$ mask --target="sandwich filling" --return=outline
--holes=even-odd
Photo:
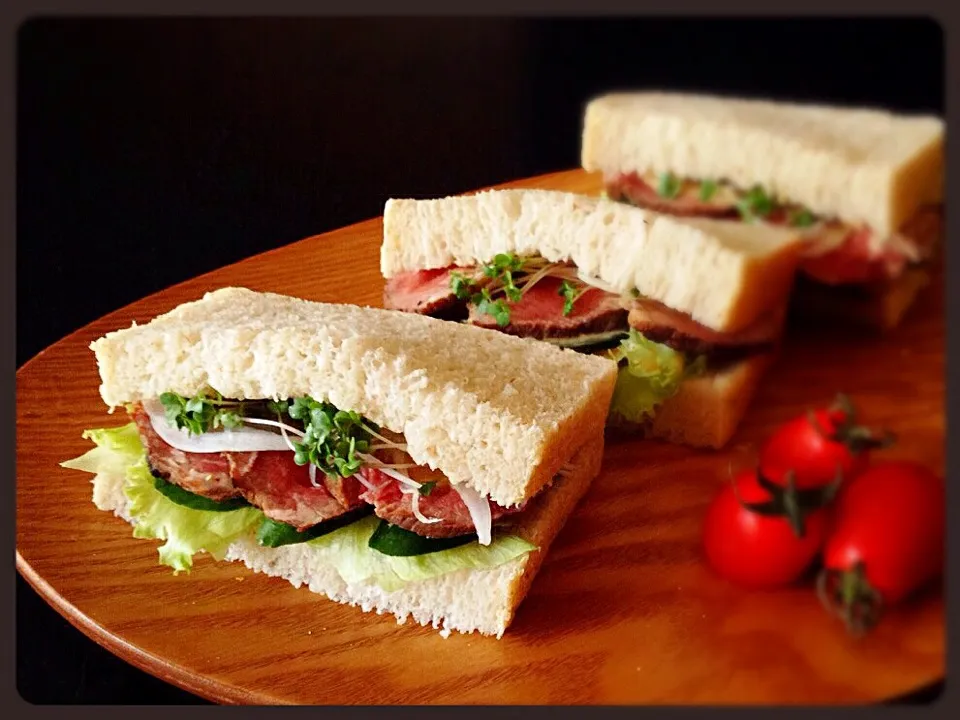
[[[428,539],[475,537],[483,544],[490,544],[492,524],[505,516],[522,511],[523,506],[504,508],[464,486],[451,483],[441,471],[416,464],[407,453],[403,436],[379,427],[354,412],[347,412],[308,397],[280,401],[225,399],[212,390],[191,398],[165,392],[158,400],[132,404],[127,408],[136,426],[154,477],[213,502],[240,500],[260,509],[267,518],[302,534],[323,523],[357,511],[371,512],[392,526]]]
[[[534,338],[585,352],[604,353],[620,363],[620,375],[611,411],[637,423],[651,419],[657,407],[678,390],[681,381],[692,376],[721,370],[733,364],[774,349],[781,319],[779,315],[764,317],[750,327],[734,333],[719,332],[682,313],[636,293],[618,294],[600,280],[586,276],[570,263],[550,262],[539,256],[498,255],[486,265],[419,270],[398,274],[387,281],[384,293],[384,307],[459,321],[519,336]]]
[[[217,555],[228,543],[253,530],[259,545],[270,547],[315,542],[333,533],[362,535],[363,551],[393,558],[411,558],[439,554],[447,559],[469,556],[473,568],[507,560],[535,548],[509,531],[522,521],[524,509],[548,490],[518,506],[503,507],[466,486],[452,483],[441,471],[415,463],[407,452],[403,436],[379,427],[360,415],[308,397],[285,400],[231,400],[210,389],[190,399],[173,393],[126,406],[132,421],[127,427],[85,433],[112,449],[104,455],[96,449],[64,466],[94,472],[118,472],[118,464],[125,460],[126,492],[132,501],[138,537],[157,537],[169,541],[160,551],[161,561],[177,570],[189,569],[194,553],[204,550]],[[380,562],[366,557],[364,567]]]
[[[122,426],[84,431],[83,436],[96,446],[76,458],[61,463],[63,467],[93,473],[93,501],[99,509],[113,511],[134,525],[134,537],[162,540],[158,550],[160,562],[175,572],[190,571],[196,554],[207,553],[217,560],[229,559],[234,548],[254,543],[265,548],[289,547],[295,553],[303,552],[335,570],[345,583],[372,583],[389,592],[413,583],[461,570],[481,570],[497,567],[538,549],[507,526],[498,529],[489,544],[481,544],[474,535],[443,539],[426,538],[380,520],[367,506],[341,514],[299,532],[291,525],[268,518],[262,509],[242,498],[215,500],[191,492],[154,474],[136,422]],[[224,444],[224,438],[206,444]],[[523,522],[521,514],[513,522]]]
[[[354,511],[367,510],[388,523],[427,538],[450,538],[474,534],[488,544],[492,522],[523,509],[502,507],[461,486],[455,486],[439,471],[415,464],[406,452],[403,437],[375,426],[360,417],[308,399],[276,403],[268,401],[228,401],[211,393],[190,400],[168,393],[158,402],[133,404],[129,410],[147,453],[148,462],[154,476],[204,498],[217,502],[240,499],[260,509],[266,517],[301,532]],[[193,417],[206,411],[208,420],[195,422]],[[281,415],[292,410],[297,418]],[[219,448],[209,442],[220,440]],[[192,403],[198,410],[186,410]]]
[[[919,264],[930,258],[941,231],[941,212],[938,206],[924,206],[896,233],[885,236],[864,225],[850,224],[836,218],[821,217],[805,207],[776,199],[759,186],[744,190],[726,182],[706,179],[680,178],[669,173],[657,174],[649,173],[629,173],[605,177],[606,194],[611,198],[658,212],[682,216],[691,216],[759,222],[803,228],[809,240],[799,271],[816,282],[834,286],[884,283],[898,279],[911,266]]]

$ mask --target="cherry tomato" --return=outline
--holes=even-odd
[[[839,615],[853,632],[865,631],[878,620],[882,606],[895,604],[941,575],[943,569],[945,524],[945,490],[943,480],[926,467],[909,461],[888,461],[871,467],[842,488],[836,500],[828,539],[824,551],[824,567],[817,582],[821,598],[827,607]]]
[[[750,588],[769,588],[789,584],[799,579],[812,564],[825,542],[829,518],[823,502],[812,508],[802,508],[803,501],[791,487],[786,489],[761,476],[753,469],[738,475],[731,484],[721,490],[708,508],[704,522],[703,539],[707,561],[719,575],[737,584]]]
[[[841,395],[833,406],[815,409],[783,424],[768,439],[761,449],[759,465],[762,471],[767,477],[780,478],[792,472],[797,489],[804,490],[823,487],[835,481],[839,475],[844,479],[852,478],[870,466],[870,450],[891,445],[895,437],[889,432],[882,433],[857,425],[855,411],[849,401]]]

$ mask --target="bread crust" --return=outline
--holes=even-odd
[[[365,307],[319,303],[241,288],[224,288],[182,305],[144,325],[113,332],[92,343],[101,374],[101,395],[109,407],[147,399],[168,391],[191,397],[208,386],[233,399],[311,397],[361,414],[373,422],[404,435],[413,461],[443,471],[452,482],[467,484],[503,506],[517,505],[538,493],[589,436],[602,429],[616,380],[616,365],[609,360],[477,328],[416,315]]]
[[[390,613],[402,624],[410,617],[417,623],[438,629],[444,637],[453,631],[501,637],[513,620],[554,540],[600,470],[605,440],[602,432],[588,439],[570,461],[570,471],[558,478],[517,517],[509,531],[536,545],[538,549],[495,568],[483,570],[464,570],[409,584],[398,590],[386,591],[371,582],[346,583],[334,568],[306,543],[269,549],[258,545],[252,535],[232,544],[226,552],[225,560],[241,562],[253,571],[288,580],[294,587],[306,586],[312,591],[340,603],[359,607],[365,612]],[[94,478],[94,501],[99,509],[112,512],[132,524],[121,477],[99,475]]]
[[[766,371],[775,360],[778,350],[746,359],[721,371],[683,381],[677,394],[666,400],[657,410],[652,420],[643,424],[630,423],[612,414],[607,423],[612,437],[630,436],[661,440],[693,447],[719,449],[726,445],[734,435]]]
[[[611,291],[624,294],[635,290],[693,318],[698,322],[720,332],[735,332],[749,326],[772,307],[786,304],[803,243],[799,230],[697,218],[678,218],[595,197],[558,191],[522,189],[485,191],[471,195],[422,200],[392,199],[385,204],[381,272],[388,279],[401,272],[489,262],[497,254],[539,255],[552,262],[571,261],[582,272],[602,281]]]
[[[582,168],[614,176],[624,173],[671,172],[682,177],[724,179],[745,190],[760,183],[768,192],[806,206],[818,214],[867,225],[885,236],[895,232],[924,204],[943,200],[943,155],[945,123],[936,116],[912,116],[871,109],[766,101],[742,98],[662,92],[620,92],[596,97],[588,103],[584,116],[581,152]]]

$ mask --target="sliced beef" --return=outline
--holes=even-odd
[[[421,523],[413,513],[411,496],[402,492],[399,482],[374,468],[367,467],[361,470],[364,479],[375,488],[363,494],[364,500],[373,505],[375,514],[388,522],[425,537],[441,538],[452,537],[474,533],[475,527],[467,507],[457,492],[442,473],[421,467],[417,468],[415,473],[406,472],[413,479],[422,483],[431,482],[435,483],[428,495],[419,495],[418,506],[421,514],[428,518],[440,518],[441,522]],[[493,522],[504,516],[518,512],[520,508],[505,508],[490,501],[491,514]]]
[[[466,300],[457,298],[451,286],[453,271],[462,274],[473,284],[481,287],[487,280],[482,271],[477,268],[450,268],[413,271],[396,275],[388,280],[385,286],[383,300],[385,308],[409,312],[414,312],[450,320],[461,320],[467,318]]]
[[[800,267],[802,272],[822,283],[832,285],[871,283],[899,276],[908,262],[907,257],[901,252],[891,249],[886,249],[877,254],[872,251],[870,244],[871,231],[866,229],[849,232],[841,245],[826,253],[804,258]]]
[[[406,272],[390,278],[385,284],[383,301],[385,308],[390,309],[428,314],[442,310],[455,303],[457,299],[451,288],[450,268]]]
[[[364,486],[354,477],[347,478],[343,478],[339,476],[323,475],[323,483],[329,493],[342,505],[348,509],[353,509],[358,507],[364,503],[361,497],[365,490]],[[318,478],[322,476],[318,473]]]
[[[155,474],[166,479],[195,494],[217,501],[240,497],[241,493],[233,484],[233,473],[246,469],[239,465],[249,463],[249,458],[231,458],[223,453],[185,453],[167,444],[155,431],[148,415],[141,405],[137,404],[131,413],[147,452],[149,463]]]
[[[356,478],[326,478],[318,472],[319,487],[314,487],[310,481],[308,467],[295,465],[292,452],[284,451],[206,453],[187,453],[172,447],[157,435],[146,412],[137,404],[132,414],[148,454],[148,461],[156,474],[193,493],[218,501],[240,496],[262,510],[267,517],[293,526],[302,530],[361,505],[360,496],[364,489]]]
[[[848,231],[842,243],[827,253],[803,258],[800,268],[803,274],[822,283],[832,285],[867,284],[877,283],[900,277],[911,262],[921,262],[931,256],[942,232],[942,215],[938,208],[924,208],[903,225],[898,235],[899,243],[888,243],[878,254],[873,248],[873,232],[867,228]]]
[[[734,203],[705,202],[699,199],[696,192],[685,192],[674,198],[664,198],[652,187],[635,173],[620,175],[606,184],[607,195],[614,200],[625,200],[632,204],[649,210],[681,216],[713,217],[717,218],[739,217],[739,212]]]
[[[354,477],[340,480],[344,486],[354,486],[350,492],[356,500],[352,506],[345,506],[330,492],[324,482],[318,487],[313,486],[310,480],[307,466],[299,466],[293,461],[293,452],[281,451],[256,452],[257,457],[249,472],[233,479],[247,501],[261,509],[267,517],[293,526],[300,531],[337,516],[360,505],[359,495],[363,488]],[[323,474],[318,472],[318,480],[323,480]]]
[[[470,307],[469,323],[511,334],[539,339],[556,338],[566,338],[618,330],[627,328],[627,312],[623,307],[618,295],[590,287],[577,298],[569,315],[563,316],[564,298],[558,293],[562,280],[555,277],[544,277],[524,293],[519,302],[510,304],[510,324],[501,328],[490,314],[479,314],[476,307]]]
[[[676,350],[698,355],[706,355],[710,364],[719,365],[735,362],[748,356],[773,350],[781,320],[781,314],[770,314],[746,329],[733,333],[722,333],[701,324],[689,315],[670,308],[656,301],[642,298],[634,301],[630,306],[629,325],[652,341],[664,344]]]

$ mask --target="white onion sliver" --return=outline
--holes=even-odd
[[[492,526],[492,515],[488,499],[482,497],[472,488],[451,483],[452,487],[457,491],[469,511],[477,532],[478,540],[481,545],[487,545],[491,544]]]
[[[295,428],[280,422],[267,420],[248,418],[243,418],[244,421],[253,424],[261,424],[279,427],[282,437],[290,451],[296,452],[296,448],[290,440],[288,435],[288,431],[293,433],[300,437],[305,437],[305,433],[301,432]]]
[[[318,488],[322,486],[317,481],[316,475],[317,467],[313,463],[309,463],[308,470],[310,481],[313,486]]]
[[[879,253],[886,249],[902,254],[910,260],[915,262],[921,259],[921,252],[919,246],[910,238],[899,233],[895,233],[882,241],[876,251]]]
[[[421,488],[421,484],[415,481],[403,474],[391,469],[374,456],[361,453],[356,453],[360,458],[384,474],[396,480],[402,484],[417,489]]]
[[[420,523],[429,524],[440,522],[442,518],[434,518],[423,515],[419,508],[419,501],[420,495],[418,490],[408,490],[404,488],[400,492],[411,496],[411,507],[414,515]]]
[[[220,430],[193,435],[186,430],[173,427],[167,422],[162,404],[157,401],[146,401],[143,405],[158,436],[168,444],[181,451],[195,453],[245,452],[289,450],[289,445],[285,439],[273,432],[247,427]]]
[[[844,228],[828,227],[822,224],[818,224],[800,234],[807,241],[802,254],[807,257],[816,257],[833,251],[844,243],[848,235],[848,230]]]
[[[356,472],[353,476],[359,482],[369,491],[373,491],[377,488],[370,481],[366,480],[360,472]]]

